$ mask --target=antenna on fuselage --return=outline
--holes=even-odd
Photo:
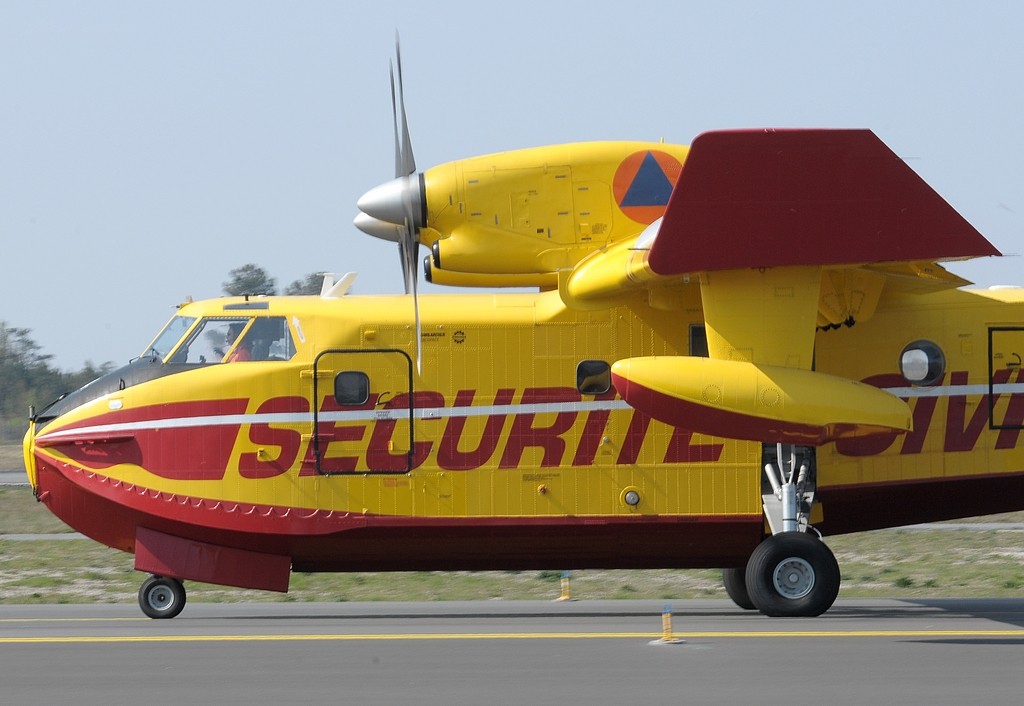
[[[338,278],[337,273],[323,273],[323,279],[320,296],[323,298],[340,298],[346,295],[357,277],[357,273],[353,272],[348,272]]]

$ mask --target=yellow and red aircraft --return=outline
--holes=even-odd
[[[27,472],[37,498],[71,527],[111,547],[134,553],[136,569],[153,574],[140,588],[140,606],[152,618],[174,617],[185,604],[184,579],[285,592],[295,571],[723,567],[726,588],[737,605],[777,616],[816,616],[831,607],[839,589],[839,566],[821,536],[1024,508],[1024,289],[970,290],[937,262],[999,253],[869,130],[753,130],[704,133],[690,147],[636,142],[574,144],[494,154],[416,171],[398,73],[395,179],[361,198],[358,227],[398,243],[408,283],[405,296],[348,296],[352,276],[326,278],[321,296],[223,298],[184,304],[138,359],[33,414],[24,444]],[[429,247],[425,274],[432,282],[463,286],[536,288],[533,293],[415,294],[417,247]]]

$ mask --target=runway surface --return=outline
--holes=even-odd
[[[823,617],[812,619],[769,619],[720,600],[683,600],[670,603],[672,644],[665,644],[664,604],[650,601],[294,604],[287,603],[189,604],[178,618],[164,622],[145,619],[135,606],[0,606],[0,679],[4,703],[133,703],[147,702],[220,703],[615,704],[624,703],[775,704],[954,703],[1019,704],[1024,696],[1024,601],[1020,600],[843,600]]]
[[[3,469],[5,470],[0,470],[0,485],[28,485],[28,479],[24,470],[19,471]]]

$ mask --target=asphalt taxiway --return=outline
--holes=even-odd
[[[19,471],[3,469],[4,470],[0,470],[0,486],[5,485],[28,485],[28,479],[24,470]]]
[[[840,600],[826,615],[811,619],[769,619],[720,600],[570,602],[304,603],[189,604],[177,619],[160,621],[145,619],[134,605],[0,606],[0,681],[3,703],[111,703],[176,701],[202,703],[397,703],[438,704],[793,703],[954,703],[1019,704],[1024,694],[1024,600]]]

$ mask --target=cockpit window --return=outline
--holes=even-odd
[[[244,346],[253,360],[271,360],[282,361],[291,359],[296,353],[293,339],[285,317],[262,317],[255,319],[250,327],[244,334],[240,345]]]
[[[174,316],[168,323],[142,355],[141,357],[149,357],[164,358],[192,325],[195,321],[196,317]]]
[[[187,340],[180,345],[168,361],[172,363],[193,364],[205,364],[218,363],[224,360],[233,347],[239,334],[244,330],[250,320],[245,318],[223,318],[211,319],[207,318],[201,321]]]
[[[276,360],[289,360],[295,353],[294,343],[284,317],[254,318],[224,317],[203,319],[188,338],[174,353],[169,362],[175,363],[202,364]]]

